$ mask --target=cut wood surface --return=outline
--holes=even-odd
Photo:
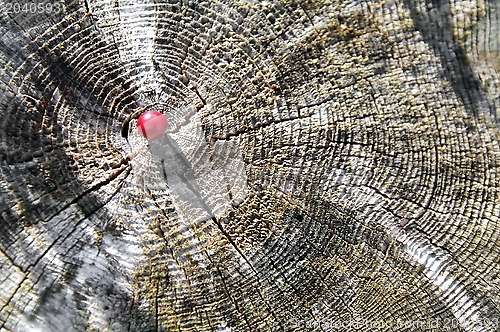
[[[0,1],[0,331],[389,331],[500,331],[500,1],[417,0],[205,1],[104,0],[32,2]],[[146,109],[171,115],[186,109],[195,110],[208,145],[229,142],[241,150],[247,189],[243,200],[207,220],[183,215],[145,139],[136,132],[137,117]]]

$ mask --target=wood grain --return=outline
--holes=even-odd
[[[7,11],[7,1],[1,1],[0,31],[0,331],[324,331],[377,330],[498,331],[500,312],[500,148],[499,144],[500,100],[499,1],[408,1],[182,1],[61,1],[61,10]],[[167,114],[186,108],[197,109],[208,143],[231,141],[239,146],[245,164],[248,194],[243,202],[218,218],[192,221],[178,213],[168,187],[135,125],[140,113],[151,108]]]

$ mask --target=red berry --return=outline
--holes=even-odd
[[[155,111],[145,111],[139,118],[137,124],[138,130],[140,134],[144,137],[149,140],[153,140],[162,137],[165,133],[167,129],[167,121],[165,117],[162,113]]]

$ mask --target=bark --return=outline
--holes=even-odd
[[[499,2],[494,0],[458,1],[252,1],[85,1],[62,1],[63,6],[37,8],[35,12],[18,11],[3,0],[0,27],[0,331],[277,331],[422,330],[498,331],[500,313],[500,146],[500,93]],[[179,213],[162,173],[134,125],[140,111],[155,109],[168,114],[184,108],[197,109],[208,143],[230,141],[239,147],[244,161],[248,192],[242,203],[209,220],[193,220]]]

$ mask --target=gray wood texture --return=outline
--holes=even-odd
[[[188,1],[66,0],[31,12],[21,7],[32,2],[1,1],[0,27],[0,331],[350,331],[354,329],[386,331],[499,331],[500,310],[500,134],[500,91],[499,2],[494,0],[264,1]],[[150,108],[166,113],[185,108],[197,109],[208,142],[232,141],[242,150],[249,192],[243,202],[216,218],[194,221],[179,214],[144,139],[135,130],[137,115]]]

